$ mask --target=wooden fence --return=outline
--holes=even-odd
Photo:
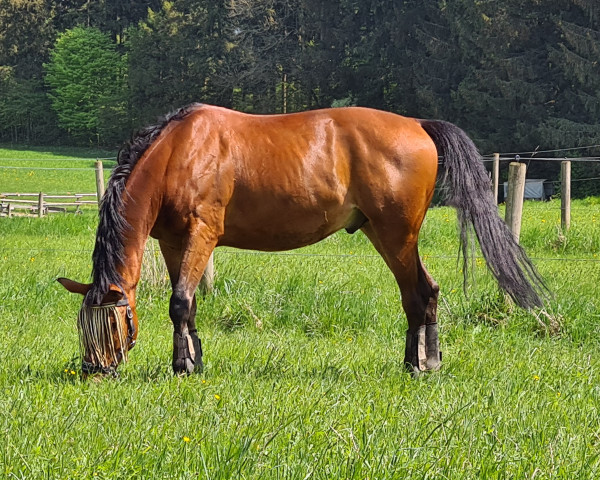
[[[47,195],[41,192],[39,193],[0,193],[0,216],[8,217],[19,216],[41,217],[48,214],[57,213],[81,213],[81,207],[85,205],[93,205],[97,206],[97,193],[82,193],[63,195]]]
[[[523,208],[524,192],[526,177],[526,165],[518,162],[513,162],[509,164],[508,187],[508,194],[506,198],[506,203],[505,220],[518,243],[520,234]],[[571,221],[571,161],[561,161],[561,227],[563,231],[569,230]],[[498,166],[499,156],[497,153],[494,158],[494,162],[492,170],[492,188],[493,194],[496,199],[498,195],[499,175],[499,170]]]

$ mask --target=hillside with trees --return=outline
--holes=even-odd
[[[0,142],[40,144],[52,143],[116,146],[134,129],[179,106],[196,100],[259,113],[288,112],[332,106],[363,105],[424,118],[441,118],[458,124],[473,137],[484,153],[600,144],[600,8],[595,0],[518,1],[370,0],[174,0],[170,1],[108,0],[0,0]]]

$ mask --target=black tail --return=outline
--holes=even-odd
[[[464,264],[463,269],[466,283],[468,276],[469,258],[472,248],[472,231],[474,231],[489,269],[497,280],[499,285],[522,308],[542,307],[542,294],[548,291],[541,277],[524,251],[515,240],[513,235],[498,214],[496,203],[491,192],[490,180],[480,158],[477,148],[464,131],[449,122],[424,120],[420,124],[433,140],[438,150],[439,155],[443,156],[442,164],[446,167],[443,179],[445,202],[457,209]]]

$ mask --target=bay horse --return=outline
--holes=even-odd
[[[418,234],[436,187],[439,156],[446,173],[441,180],[446,203],[457,208],[466,280],[474,230],[488,267],[500,286],[522,308],[542,307],[545,284],[498,214],[489,179],[475,145],[461,129],[444,121],[415,119],[367,108],[351,107],[278,115],[251,115],[209,105],[191,104],[164,117],[158,124],[139,131],[119,152],[118,163],[111,175],[101,205],[93,259],[92,284],[84,284],[63,278],[57,279],[68,291],[85,295],[78,319],[83,373],[113,373],[137,339],[136,288],[139,280],[145,243],[150,235],[158,240],[172,284],[169,312],[174,327],[172,367],[176,374],[202,370],[202,345],[196,331],[196,290],[214,247],[224,246],[265,251],[290,250],[317,242],[341,229],[364,232],[384,260],[397,281],[408,324],[404,361],[413,374],[441,368],[436,312],[439,287],[423,265],[418,253]]]

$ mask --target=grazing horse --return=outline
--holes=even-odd
[[[85,284],[62,278],[57,280],[70,291],[85,295],[78,319],[83,373],[113,373],[137,339],[136,293],[147,236],[158,239],[172,283],[169,313],[174,326],[172,367],[177,374],[202,369],[202,350],[195,323],[196,290],[214,247],[223,246],[266,251],[281,251],[313,244],[343,228],[351,234],[361,229],[379,252],[397,281],[408,323],[404,361],[413,373],[440,368],[440,359],[436,312],[439,287],[418,257],[418,234],[435,189],[439,158],[446,171],[442,179],[446,203],[457,208],[466,277],[472,230],[476,234],[488,266],[500,285],[522,308],[541,306],[545,286],[533,266],[498,215],[489,180],[473,142],[459,128],[447,122],[415,119],[366,108],[351,107],[280,115],[251,115],[209,105],[191,104],[167,116],[156,125],[141,130],[122,149],[103,198],[93,257],[93,283]]]

